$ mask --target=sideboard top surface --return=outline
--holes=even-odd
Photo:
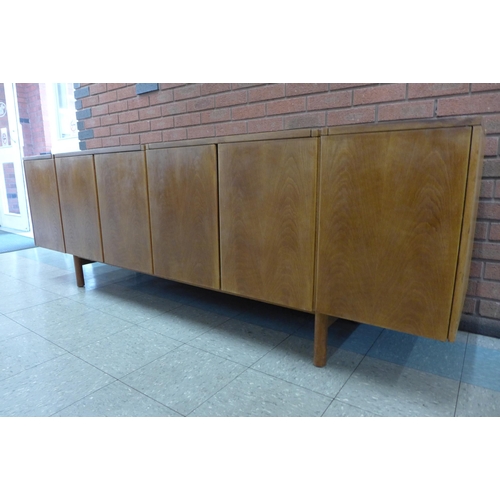
[[[24,161],[29,161],[43,159],[48,159],[79,156],[101,154],[115,153],[137,151],[141,151],[145,150],[145,145],[131,145],[129,146],[119,146],[85,150],[76,151],[61,153],[48,154],[40,155],[36,156],[24,157]]]
[[[147,149],[160,149],[174,147],[184,147],[200,145],[215,144],[269,140],[314,137],[318,137],[321,133],[323,129],[296,129],[290,130],[245,134],[195,139],[174,141],[161,143],[152,143],[147,145]]]
[[[483,125],[481,117],[473,117],[471,118],[448,118],[436,120],[417,120],[399,121],[378,123],[350,125],[334,127],[323,129],[322,135],[358,134],[361,133],[398,131],[407,130],[429,129],[446,128]]]
[[[435,120],[431,119],[425,120],[412,120],[364,124],[356,124],[333,127],[326,127],[314,129],[298,129],[235,135],[165,142],[136,145],[101,148],[63,153],[47,154],[23,158],[25,161],[82,155],[89,155],[135,151],[161,149],[175,147],[186,147],[202,145],[271,140],[327,136],[345,134],[352,134],[406,130],[412,130],[428,128],[441,128],[471,126],[482,126],[482,117],[468,117],[466,118],[446,118]]]

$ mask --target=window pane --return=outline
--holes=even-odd
[[[77,127],[73,86],[71,83],[58,83],[55,85],[57,109],[58,131],[59,139],[73,138],[77,137]]]

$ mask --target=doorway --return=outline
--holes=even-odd
[[[22,135],[19,131],[19,120],[15,85],[11,83],[0,83],[0,228],[23,232],[30,232],[30,221],[22,160],[23,148]]]
[[[29,204],[24,176],[23,157],[77,151],[79,147],[74,90],[74,85],[70,83],[0,83],[0,229],[13,232],[26,232],[31,235],[31,226]]]

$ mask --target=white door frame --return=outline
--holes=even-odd
[[[10,137],[10,144],[2,145],[0,136],[0,225],[2,229],[12,229],[18,231],[30,231],[30,219],[22,158],[23,144],[22,130],[20,128],[17,101],[17,96],[15,84],[11,83],[4,83],[6,112],[8,117],[8,131],[3,131],[8,133]],[[3,165],[5,163],[13,163],[20,214],[10,213],[8,204]]]

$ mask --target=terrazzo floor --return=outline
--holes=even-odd
[[[443,343],[371,326],[340,320],[330,327],[328,363],[324,368],[313,367],[313,319],[312,315],[181,284],[98,263],[85,266],[86,288],[76,287],[72,256],[40,248],[0,254],[0,416],[79,417],[182,417],[349,417],[500,416],[500,340],[460,331],[455,343]]]

